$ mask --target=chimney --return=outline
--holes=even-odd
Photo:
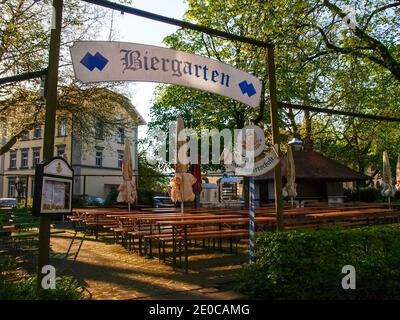
[[[302,151],[303,149],[303,144],[302,140],[295,138],[294,138],[287,143],[291,146],[293,151]]]

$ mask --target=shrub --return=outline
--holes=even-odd
[[[153,200],[155,193],[154,191],[148,190],[138,190],[138,203],[142,205],[153,205]]]
[[[371,187],[361,187],[358,192],[357,189],[345,189],[345,194],[350,201],[354,201],[369,202],[383,201],[387,200],[382,196],[379,189]]]
[[[107,196],[105,200],[105,204],[104,205],[105,207],[109,207],[117,203],[117,198],[119,193],[118,190],[111,190]]]
[[[14,282],[0,279],[0,300],[37,300],[37,282],[35,277],[27,279],[16,281]],[[58,277],[56,283],[56,289],[52,290],[45,290],[44,293],[43,299],[50,300],[78,300],[83,299],[83,295],[79,291],[79,286],[76,280],[70,277]]]
[[[398,225],[393,226],[381,226],[344,230],[298,231],[267,233],[260,234],[256,239],[257,261],[252,264],[245,264],[240,271],[238,279],[238,289],[251,297],[271,299],[400,299],[400,229]],[[340,284],[344,276],[341,272],[344,265],[353,265],[356,270],[356,290],[344,290]]]

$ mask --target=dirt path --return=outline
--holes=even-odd
[[[69,264],[76,275],[85,281],[87,288],[92,294],[93,299],[230,299],[240,299],[246,297],[232,290],[233,278],[242,263],[246,260],[246,256],[242,254],[237,256],[233,254],[200,250],[194,255],[190,256],[189,275],[179,270],[175,270],[169,265],[158,261],[158,259],[147,259],[134,252],[130,252],[118,244],[112,244],[109,239],[105,240],[101,238],[97,241],[90,237],[84,242],[77,261],[73,265]],[[67,231],[64,235],[53,236],[51,242],[52,248],[55,253],[66,253],[73,231]]]

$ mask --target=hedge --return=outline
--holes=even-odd
[[[38,299],[37,294],[37,282],[35,277],[30,278],[17,281],[12,281],[0,279],[0,300],[34,300]],[[44,293],[43,299],[48,300],[80,300],[85,298],[80,291],[77,281],[70,277],[59,277],[56,281],[56,289],[52,290],[45,290]]]
[[[256,237],[256,249],[257,261],[252,264],[246,264],[241,268],[238,278],[238,289],[252,298],[275,299],[400,299],[400,225],[394,225],[390,226],[377,226],[343,230],[297,231],[262,233]],[[356,273],[356,290],[343,290],[341,283],[343,278],[342,269],[346,265],[351,265],[355,267]]]

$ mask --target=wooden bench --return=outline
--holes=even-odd
[[[158,241],[158,255],[159,259],[165,261],[166,254],[166,250],[165,250],[167,242],[172,242],[173,248],[172,247],[174,257],[177,251],[175,247],[177,242],[181,242],[184,249],[185,259],[187,262],[188,256],[187,258],[188,252],[187,251],[188,241],[195,240],[203,240],[210,239],[215,240],[230,239],[230,252],[232,252],[233,246],[232,239],[240,239],[244,237],[248,237],[249,233],[248,229],[225,229],[223,230],[217,230],[201,231],[191,232],[186,235],[181,235],[177,236],[172,234],[168,234],[148,235],[143,237],[146,239],[154,239]],[[236,253],[237,251],[237,245],[238,241],[236,241]],[[219,247],[222,248],[222,244],[221,241]],[[215,242],[213,242],[213,246],[215,249]]]

